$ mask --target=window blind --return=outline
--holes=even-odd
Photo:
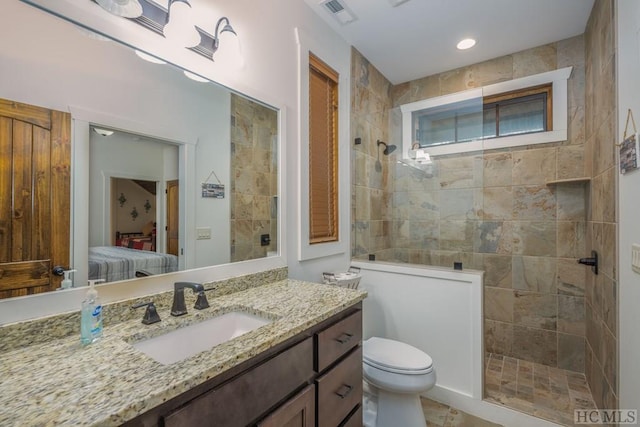
[[[338,74],[315,56],[310,55],[309,62],[309,217],[309,238],[311,244],[334,241],[338,241],[338,154],[337,145],[338,125],[337,121],[338,101]]]

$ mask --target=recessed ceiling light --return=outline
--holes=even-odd
[[[461,50],[465,50],[475,46],[476,42],[476,40],[471,38],[467,38],[462,40],[457,44],[457,49]]]
[[[93,130],[98,134],[105,137],[110,136],[114,133],[114,131],[100,128],[94,127]]]
[[[155,64],[166,64],[166,62],[156,57],[141,51],[137,50],[135,50],[135,54],[142,59]]]
[[[209,82],[209,80],[200,76],[185,70],[183,72],[185,76],[195,81],[204,83]]]

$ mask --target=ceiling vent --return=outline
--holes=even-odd
[[[322,4],[329,14],[335,18],[341,25],[345,25],[351,23],[357,19],[354,13],[340,0],[326,0],[322,2]]]

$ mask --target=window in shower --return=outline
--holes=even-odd
[[[571,73],[571,66],[562,69],[507,81],[479,88],[419,101],[401,106],[403,117],[403,157],[410,157],[411,151],[419,147],[427,150],[432,155],[449,154],[567,140],[567,80]]]
[[[494,138],[546,131],[552,129],[551,117],[551,84],[538,87],[529,88],[487,97],[473,99],[413,112],[413,128],[415,132],[414,141],[424,148],[446,144],[465,142],[481,139]]]

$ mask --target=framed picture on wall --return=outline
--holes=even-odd
[[[225,196],[225,192],[224,185],[222,184],[206,183],[202,183],[202,198],[212,198],[223,199]]]
[[[620,145],[620,173],[623,174],[638,169],[638,134],[635,133],[627,137],[626,137]]]

